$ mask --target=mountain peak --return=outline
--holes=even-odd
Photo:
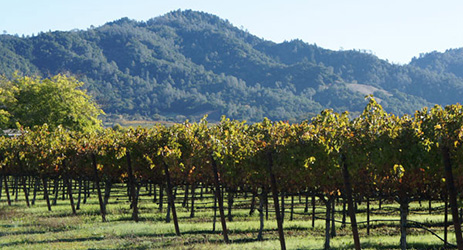
[[[167,25],[176,27],[181,28],[194,27],[198,28],[199,27],[205,28],[203,27],[228,28],[234,28],[232,24],[227,20],[222,19],[215,15],[204,12],[191,10],[180,10],[173,11],[161,16],[157,17],[151,19],[146,22],[148,26],[157,25]]]

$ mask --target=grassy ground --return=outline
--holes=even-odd
[[[205,194],[201,200],[198,193],[195,208],[195,217],[191,219],[189,210],[181,206],[183,191],[179,190],[176,202],[182,236],[175,236],[173,223],[165,223],[166,201],[162,212],[159,211],[159,205],[152,202],[152,197],[147,196],[143,187],[140,205],[140,222],[131,222],[131,211],[122,186],[113,190],[108,207],[108,222],[101,223],[97,196],[93,193],[86,204],[82,204],[77,216],[72,215],[69,200],[59,199],[52,212],[47,211],[45,202],[40,199],[28,209],[23,194],[19,192],[19,200],[8,206],[3,193],[0,203],[0,249],[7,249],[187,249],[279,249],[279,244],[274,213],[270,213],[269,220],[265,222],[264,241],[256,241],[259,227],[259,218],[257,210],[254,215],[249,216],[250,197],[238,196],[233,211],[233,222],[226,222],[230,232],[231,245],[223,244],[220,222],[216,223],[216,232],[212,231],[213,203],[212,194]],[[284,224],[287,249],[322,249],[324,241],[324,220],[318,219],[313,229],[310,215],[304,213],[304,197],[301,204],[295,197],[296,205],[294,221],[289,221],[289,210],[290,198],[286,202],[285,220]],[[370,236],[366,234],[365,224],[360,225],[361,242],[363,249],[398,249],[399,237],[398,222],[376,222],[371,225]],[[434,203],[432,214],[428,214],[426,205],[421,206],[417,203],[412,203],[410,220],[426,223],[429,228],[443,237],[443,204]],[[422,229],[410,228],[408,239],[410,249],[441,249],[443,245],[441,240]],[[337,223],[337,236],[332,238],[332,249],[353,249],[353,243],[349,226],[340,229],[341,224]],[[373,203],[371,220],[398,220],[397,204],[383,204],[382,210],[377,210],[379,204]],[[357,221],[361,222],[366,220],[365,203],[361,203]],[[317,216],[324,217],[324,205],[317,203]],[[450,226],[449,241],[454,242],[453,230]],[[341,220],[342,214],[337,212],[336,219]],[[338,205],[336,210],[341,212],[342,206]]]

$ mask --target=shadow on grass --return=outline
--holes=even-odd
[[[173,246],[178,246],[179,243],[185,246],[193,246],[197,244],[211,243],[212,244],[225,244],[221,235],[221,230],[216,231],[208,230],[181,231],[182,236],[178,237],[173,233],[162,234],[150,233],[144,233],[136,234],[130,233],[118,235],[121,238],[133,239],[133,237],[143,237],[150,238],[155,241],[166,238],[176,238],[181,241],[176,241],[168,240],[162,243],[162,246],[166,247]],[[106,237],[79,237],[81,238],[45,240],[36,241],[30,240],[19,240],[14,242],[4,243],[0,244],[0,248],[9,247],[20,246],[24,244],[32,245],[37,244],[47,244],[63,242],[68,243],[74,243],[92,241],[101,241],[107,239]],[[256,242],[260,242],[254,237],[240,237],[241,234],[249,234],[256,235],[259,230],[230,230],[230,234],[232,237],[231,244],[244,244]],[[366,242],[362,244],[362,248],[383,249],[400,249],[399,244],[387,243],[374,243]],[[427,250],[436,249],[444,249],[443,244],[408,243],[408,248],[413,249]],[[349,249],[353,249],[354,245],[350,244],[340,247],[336,247],[330,248],[334,250]],[[45,231],[34,231],[22,232],[19,234],[38,234],[50,232],[50,230]],[[133,246],[128,247],[132,249],[150,249],[154,246],[148,246],[150,247],[133,245]],[[264,232],[269,233],[274,232],[277,230],[268,229],[264,229]],[[260,241],[263,242],[276,239],[271,237]],[[304,229],[297,227],[292,230],[304,230]],[[1,236],[8,236],[9,234],[2,233]],[[19,233],[15,233],[11,235],[16,235]],[[183,239],[184,243],[180,243]],[[323,249],[321,245],[319,249]],[[211,238],[210,236],[215,236]]]
[[[17,235],[24,235],[39,234],[43,234],[48,232],[52,232],[53,231],[37,230],[33,230],[31,231],[16,232],[12,233],[4,232],[0,232],[0,237],[10,236]],[[1,247],[1,243],[0,245]]]
[[[219,236],[220,232],[212,232],[212,230],[203,230],[199,231],[183,232],[179,239],[185,238],[185,242],[182,244],[185,246],[208,243],[215,244],[225,244],[222,238]],[[36,244],[69,243],[73,243],[93,241],[101,241],[107,239],[106,237],[82,237],[78,238],[66,239],[42,240],[35,241],[33,240],[26,240],[22,239],[17,241],[6,243],[0,243],[0,248],[7,247],[21,246],[25,244],[32,246]],[[158,240],[166,238],[178,238],[174,233],[169,233],[167,234],[137,234],[134,236],[151,238],[155,240]],[[242,244],[246,243],[257,242],[258,240],[254,238],[236,238],[231,240],[231,244]],[[169,246],[176,246],[175,241],[168,240],[162,244],[164,247]],[[137,245],[128,247],[131,249],[151,249],[154,247],[136,246]],[[132,234],[124,234],[119,237],[124,238],[133,239],[134,235]],[[30,232],[19,233],[22,234],[46,233],[41,231],[28,231]],[[219,237],[213,238],[206,238],[206,235],[215,235]],[[187,239],[188,235],[195,235],[198,237],[192,238],[188,238]],[[17,233],[13,234],[17,236]],[[120,249],[119,247],[114,249]],[[7,236],[9,234],[4,234]]]
[[[63,239],[47,240],[35,241],[27,240],[23,240],[7,243],[2,243],[0,244],[0,248],[6,247],[10,247],[18,245],[26,244],[30,245],[35,244],[47,244],[63,242],[71,243],[76,242],[98,241],[100,241],[106,239],[103,237],[84,237],[86,238],[81,238]]]
[[[453,249],[449,247],[445,248],[444,248],[443,244],[434,244],[414,243],[408,243],[407,245],[407,249],[431,250],[449,249]],[[379,243],[370,243],[366,242],[368,243],[362,243],[361,246],[363,248],[369,248],[379,250],[383,250],[400,249],[400,246],[398,244],[394,244],[386,243],[385,244]],[[355,247],[353,244],[348,245],[350,244],[340,247],[331,247],[330,249],[334,250],[338,250],[355,249]],[[321,250],[325,248],[319,247],[321,248],[316,248],[316,250]],[[306,248],[304,248],[297,248],[297,250],[302,250]]]
[[[0,237],[14,236],[17,235],[29,235],[38,234],[53,233],[57,233],[69,230],[73,230],[73,228],[62,226],[64,227],[53,228],[55,229],[48,228],[45,230],[29,230],[18,232],[1,232],[0,230]],[[26,227],[29,225],[24,225],[26,226],[22,226],[22,227]],[[1,243],[0,245],[1,247]]]

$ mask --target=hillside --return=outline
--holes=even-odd
[[[76,76],[85,83],[85,87],[96,99],[111,119],[121,116],[137,119],[180,121],[187,119],[196,120],[206,114],[213,120],[217,120],[221,115],[251,121],[258,121],[266,117],[276,120],[298,121],[312,116],[325,108],[332,108],[338,111],[349,110],[355,114],[361,111],[365,104],[364,95],[371,93],[378,97],[385,109],[396,114],[411,113],[424,106],[460,102],[463,95],[463,73],[460,66],[463,62],[456,56],[441,66],[436,61],[444,61],[442,57],[429,55],[412,61],[410,65],[395,65],[369,54],[358,51],[332,51],[297,40],[280,43],[276,43],[262,39],[235,27],[227,21],[206,13],[193,11],[176,11],[142,22],[123,18],[100,27],[62,32],[48,32],[29,37],[0,35],[0,73],[8,76],[17,70],[25,74],[53,75],[59,73],[68,73]]]

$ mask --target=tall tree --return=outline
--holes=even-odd
[[[72,77],[59,74],[50,78],[32,77],[26,77],[15,75],[11,81],[4,78],[0,80],[0,125],[4,128],[12,128],[16,127],[18,123],[22,126],[31,128],[38,125],[48,124],[49,128],[53,129],[61,125],[65,128],[76,131],[91,131],[101,129],[102,122],[98,118],[103,112],[86,92],[81,89],[83,83]]]

